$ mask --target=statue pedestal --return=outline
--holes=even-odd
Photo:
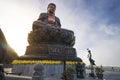
[[[46,78],[51,77],[60,77],[58,78],[62,77],[63,69],[63,64],[44,64],[44,77],[48,77]],[[34,69],[33,71],[34,64],[17,64],[13,66],[12,72],[14,72],[18,73],[22,72],[22,75],[25,76],[33,76]]]
[[[32,76],[34,71],[33,69],[34,65],[38,63],[42,63],[44,66],[44,77],[48,77],[46,78],[53,77],[61,79],[59,78],[61,78],[64,71],[64,65],[63,61],[66,61],[66,65],[68,67],[73,67],[75,70],[75,64],[77,64],[77,62],[81,62],[83,61],[79,58],[77,58],[76,54],[76,50],[74,48],[60,45],[46,44],[33,44],[35,45],[31,45],[27,46],[26,52],[24,56],[19,57],[19,59],[18,60],[14,60],[13,63],[14,64],[12,70],[12,72],[17,73],[23,73],[20,75],[28,76]]]
[[[65,68],[71,67],[72,68],[75,70],[75,64],[79,63],[77,62],[81,62],[83,61],[79,58],[77,58],[75,47],[74,49],[73,46],[75,43],[75,39],[74,32],[70,30],[59,28],[54,28],[47,25],[43,24],[38,21],[35,21],[33,24],[33,29],[28,35],[28,40],[29,46],[27,46],[26,50],[25,55],[22,56],[17,59],[19,60],[15,60],[14,59],[13,64],[12,72],[17,73],[22,73],[22,75],[28,76],[32,76],[34,71],[33,69],[34,65],[38,63],[42,63],[44,67],[44,77],[48,78],[50,77],[60,79],[63,75]]]
[[[42,72],[44,72],[44,76],[42,77],[47,78],[56,78],[58,80],[63,76],[64,69],[64,65],[62,61],[58,61],[54,60],[56,61],[50,60],[17,60],[13,62],[14,66],[13,64],[12,72],[17,73],[23,73],[20,75],[27,76],[33,76],[34,70],[33,69],[35,64],[38,63],[42,63],[44,67],[44,71]],[[71,68],[75,69],[75,64],[77,64],[77,62],[73,61],[67,61],[66,63],[66,67],[73,67]]]
[[[76,50],[74,48],[60,45],[48,44],[33,44],[35,45],[31,45],[27,46],[27,47],[25,55],[20,57],[19,59],[23,59],[22,60],[26,59],[30,59],[31,61],[31,59],[36,60],[61,60],[59,61],[64,60],[71,60],[69,61],[74,60],[75,62],[77,57],[76,54]]]

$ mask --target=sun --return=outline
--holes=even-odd
[[[27,38],[28,34],[30,31],[32,27],[31,28],[32,23],[29,19],[28,22],[26,17],[23,17],[27,15],[25,14],[20,13],[22,14],[19,13],[19,12],[15,14],[14,9],[13,12],[12,10],[10,14],[9,12],[9,16],[4,17],[2,21],[1,20],[2,24],[1,27],[4,34],[8,43],[10,46],[11,47],[16,51],[19,56],[23,55],[25,52],[27,44],[28,46]]]
[[[18,55],[20,56],[25,54],[26,47],[29,45],[27,41],[28,34],[32,29],[32,25],[33,21],[34,21],[38,18],[40,10],[36,7],[38,7],[37,4],[39,3],[32,3],[35,1],[33,1],[28,4],[28,2],[24,3],[26,2],[22,3],[24,2],[18,2],[17,0],[15,1],[2,1],[0,4],[0,11],[1,9],[0,18],[1,16],[0,21],[0,26],[4,34],[7,41],[11,48],[13,48]]]
[[[20,56],[25,54],[26,46],[28,45],[27,38],[29,31],[23,30],[21,28],[17,28],[20,26],[15,25],[13,25],[18,27],[2,27],[2,30],[6,38],[7,42],[11,48],[12,48],[16,51],[14,52],[18,52],[16,53]],[[7,26],[9,25],[5,25],[3,26]],[[7,28],[7,29],[6,30],[6,28]]]

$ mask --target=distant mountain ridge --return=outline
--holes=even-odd
[[[2,63],[3,64],[7,64],[11,63],[13,59],[17,59],[18,57],[17,53],[9,46],[3,32],[2,31],[0,27],[0,65]]]

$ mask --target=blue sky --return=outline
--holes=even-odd
[[[27,41],[27,37],[28,33],[32,30],[32,22],[36,20],[41,12],[46,12],[47,5],[51,2],[55,3],[57,5],[56,14],[60,19],[61,20],[62,28],[64,28],[69,29],[74,31],[76,38],[76,43],[74,47],[75,48],[76,48],[78,58],[79,57],[81,57],[86,64],[89,65],[89,62],[87,56],[88,53],[86,49],[89,48],[91,51],[94,59],[97,65],[117,66],[120,66],[119,62],[120,52],[120,47],[119,43],[120,39],[120,0],[71,0],[11,0],[13,1],[7,0],[3,0],[5,1],[0,1],[0,12],[1,10],[0,17],[0,26],[3,31],[4,32],[9,44],[21,55],[23,55],[28,44]]]

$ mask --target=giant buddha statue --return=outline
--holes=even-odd
[[[65,57],[68,57],[65,59],[71,60],[75,60],[76,58],[76,51],[73,47],[75,43],[75,39],[74,32],[71,30],[66,29],[62,28],[61,27],[60,19],[56,16],[55,17],[55,13],[56,5],[54,3],[50,3],[47,8],[47,13],[41,13],[39,17],[36,21],[33,22],[32,26],[32,30],[28,35],[28,39],[29,47],[28,45],[24,56],[21,56],[20,59],[32,59],[30,58],[35,59],[60,59],[60,60]]]

